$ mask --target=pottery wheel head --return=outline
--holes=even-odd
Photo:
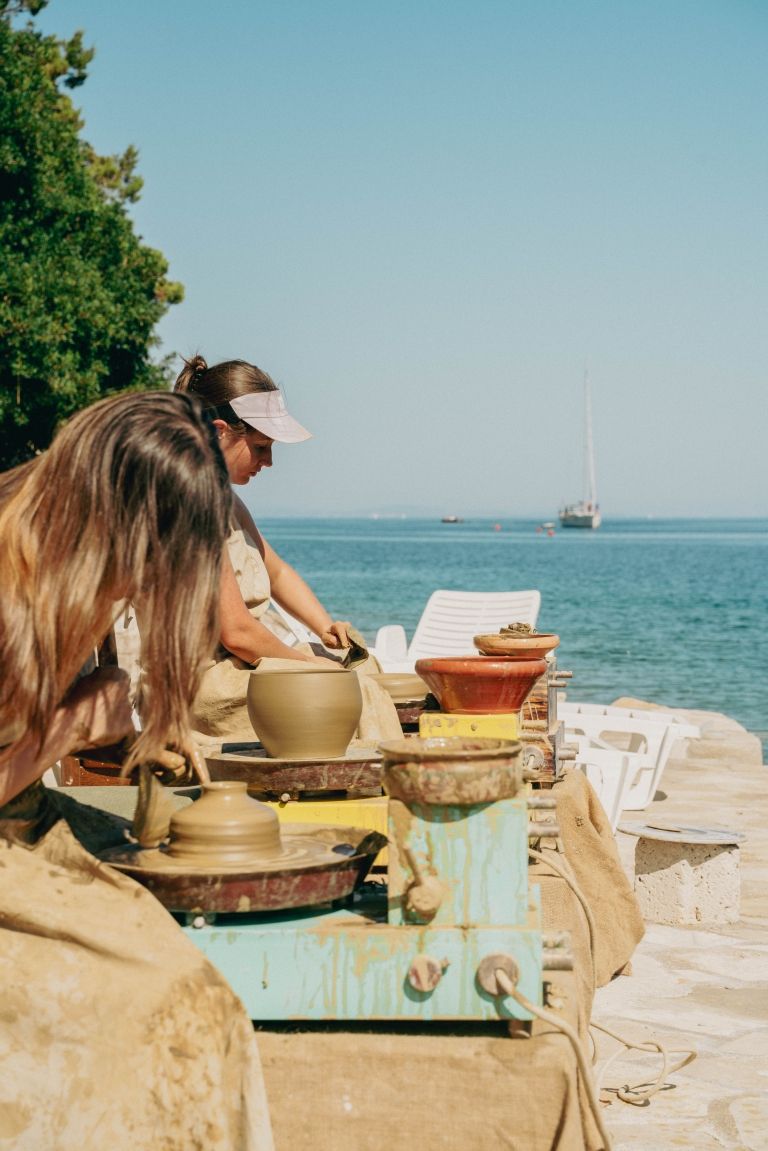
[[[270,807],[248,796],[245,781],[223,781],[204,784],[200,800],[176,812],[171,820],[168,853],[173,860],[203,865],[246,864],[277,859],[284,855],[277,815]]]

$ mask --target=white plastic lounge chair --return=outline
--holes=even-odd
[[[592,740],[581,737],[578,741],[578,750],[573,766],[585,775],[594,789],[610,823],[611,830],[615,833],[622,812],[626,807],[627,795],[632,782],[630,756],[598,740]]]
[[[625,810],[642,810],[651,802],[659,785],[665,768],[674,747],[679,740],[698,737],[700,730],[695,725],[687,724],[666,713],[644,711],[632,716],[616,714],[626,709],[608,709],[601,711],[569,711],[564,705],[558,704],[558,717],[564,721],[566,742],[580,736],[599,741],[604,747],[613,747],[617,756],[627,756],[629,769],[628,786],[623,801]],[[660,720],[661,714],[669,717]]]
[[[673,712],[654,708],[641,708],[621,707],[610,705],[572,701],[563,692],[558,694],[558,714],[561,719],[577,714],[644,720],[657,723],[665,723],[692,726]]]
[[[495,632],[513,622],[523,622],[535,626],[542,599],[538,590],[500,592],[484,592],[437,590],[429,598],[409,645],[402,625],[387,625],[379,629],[372,652],[378,658],[384,672],[412,672],[417,658],[477,654],[472,638],[478,634]]]

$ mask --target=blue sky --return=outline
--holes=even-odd
[[[296,416],[316,433],[309,443],[277,449],[275,467],[252,484],[248,501],[258,514],[446,513],[552,517],[561,501],[581,495],[582,375],[588,364],[592,384],[599,498],[605,515],[768,515],[766,445],[768,356],[768,5],[762,0],[506,0],[416,0],[375,4],[369,0],[161,1],[53,0],[37,23],[62,37],[81,27],[97,50],[87,83],[73,95],[85,118],[85,135],[101,153],[137,145],[146,189],[133,212],[139,234],[164,252],[187,297],[159,326],[165,352],[251,359],[281,382]]]

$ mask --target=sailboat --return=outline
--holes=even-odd
[[[592,426],[591,394],[588,373],[584,373],[585,432],[584,449],[584,473],[586,496],[576,503],[564,506],[559,512],[560,525],[564,528],[574,528],[597,529],[601,523],[601,516],[596,495],[596,490]]]

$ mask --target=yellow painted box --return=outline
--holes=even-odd
[[[467,714],[432,712],[422,712],[419,722],[419,734],[420,738],[455,737],[465,738],[478,737],[497,739],[517,739],[519,732],[519,713]]]

